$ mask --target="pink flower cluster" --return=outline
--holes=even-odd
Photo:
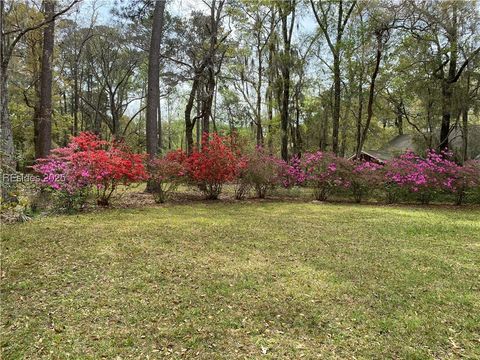
[[[65,192],[72,195],[91,187],[96,188],[97,202],[102,205],[107,205],[110,197],[119,184],[127,184],[144,180],[148,177],[143,164],[143,155],[132,153],[128,147],[121,142],[113,141],[103,141],[93,134],[85,132],[73,138],[67,147],[55,149],[48,158],[38,160],[38,163],[34,166],[34,170],[43,175],[43,184],[55,190]]]
[[[469,188],[473,188],[480,185],[480,171],[477,165],[478,162],[473,161],[461,166],[452,161],[452,152],[444,151],[438,153],[433,150],[428,150],[425,159],[412,152],[408,152],[394,159],[386,164],[384,179],[386,184],[394,185],[408,192],[416,194],[422,202],[428,203],[434,194],[441,192],[452,193],[463,196]]]
[[[335,154],[320,152],[306,153],[301,157],[295,157],[292,159],[289,174],[295,180],[296,184],[301,185],[305,184],[313,187],[315,196],[317,200],[326,200],[328,196],[334,188],[348,188],[351,183],[349,178],[350,170],[350,162],[346,159],[335,156]]]

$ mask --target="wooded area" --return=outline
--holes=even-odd
[[[365,148],[378,148],[397,134],[411,133],[424,148],[455,148],[457,160],[461,162],[480,154],[479,138],[468,134],[479,126],[479,9],[476,1],[398,1],[205,0],[182,4],[177,1],[129,0],[106,2],[91,0],[1,0],[1,133],[3,166],[25,170],[35,159],[46,157],[52,148],[66,145],[71,135],[90,130],[105,139],[122,138],[137,152],[146,152],[152,157],[171,149],[181,148],[189,151],[200,145],[202,132],[236,133],[244,142],[265,147],[287,160],[293,155],[315,150],[330,151],[340,156],[360,155]]]

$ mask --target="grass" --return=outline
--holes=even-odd
[[[44,218],[28,223],[5,226],[2,231],[1,342],[3,359],[44,358],[54,359],[103,358],[182,358],[219,359],[271,358],[382,359],[480,358],[480,210],[473,209],[367,206],[331,204],[262,202],[233,203],[212,202],[114,210],[79,215]]]

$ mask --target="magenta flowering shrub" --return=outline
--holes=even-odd
[[[343,158],[337,157],[334,154],[319,152],[313,153],[306,153],[300,158],[296,158],[292,159],[290,174],[295,178],[297,184],[305,184],[313,187],[314,191],[314,195],[317,200],[325,201],[334,189],[349,188],[351,184],[349,177],[349,172],[350,165],[349,161]]]
[[[67,147],[55,149],[48,158],[38,160],[38,164],[33,167],[35,171],[43,176],[42,183],[46,187],[58,192],[68,198],[75,198],[75,194],[83,194],[91,188],[96,190],[97,203],[103,206],[107,205],[112,194],[120,184],[127,185],[134,182],[145,180],[147,176],[143,163],[143,155],[135,154],[122,142],[101,140],[96,135],[84,132],[73,138]]]
[[[350,188],[352,192],[355,202],[360,203],[365,196],[375,189],[379,187],[383,180],[382,172],[383,166],[377,163],[371,162],[359,162],[355,161],[352,164],[350,183],[351,183]]]
[[[71,161],[75,152],[75,148],[70,146],[52,150],[51,155],[46,159],[40,159],[37,164],[33,166],[33,169],[42,176],[40,183],[42,190],[51,190],[55,208],[69,212],[83,208],[86,202],[90,190],[88,178],[89,173],[86,165],[79,161]]]
[[[403,190],[416,196],[422,204],[428,204],[434,195],[452,186],[457,166],[454,162],[450,160],[451,153],[445,152],[438,153],[433,150],[429,150],[425,159],[412,152],[408,152],[388,162],[386,167],[385,176],[385,183],[388,191],[394,191]]]

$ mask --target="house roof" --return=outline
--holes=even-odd
[[[380,162],[385,162],[409,150],[413,151],[417,151],[419,150],[415,144],[414,135],[406,134],[396,136],[388,142],[378,149],[375,150],[371,149],[363,150],[362,155]],[[480,145],[476,139],[480,139],[480,125],[471,125],[469,128],[469,133],[472,138],[469,142],[470,144],[470,158],[474,158],[476,160],[480,160],[480,153],[477,152],[480,148]],[[454,144],[459,139],[455,138],[452,142]],[[351,159],[356,156],[352,155]],[[454,134],[458,137],[458,133]]]
[[[415,150],[414,142],[412,135],[406,134],[402,134],[395,137],[379,149],[375,150],[363,150],[362,154],[377,160],[377,161],[384,162],[391,159],[397,155],[401,154],[409,150]]]

